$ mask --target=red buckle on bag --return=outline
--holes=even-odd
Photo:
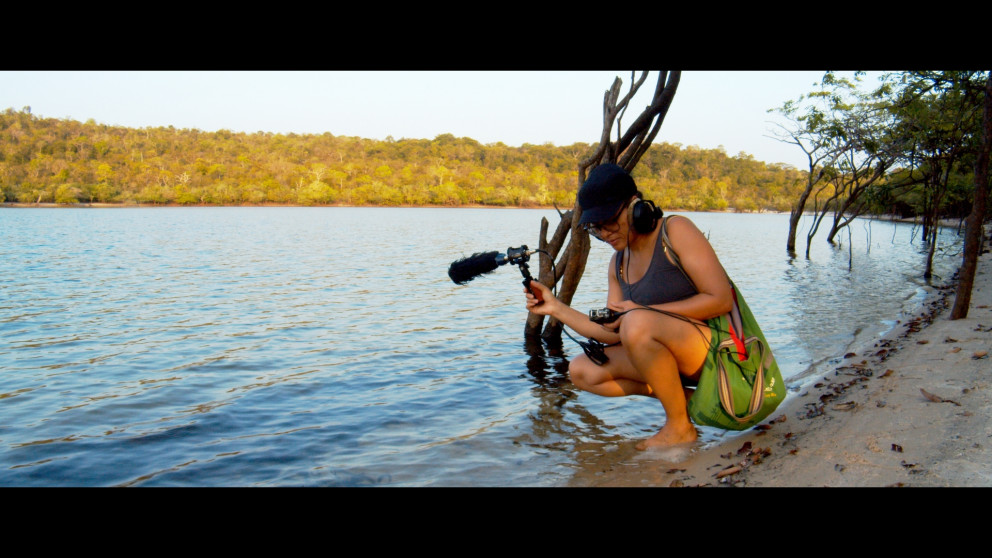
[[[737,356],[741,362],[746,361],[748,357],[746,347],[744,343],[742,321],[739,308],[736,289],[732,288],[733,302],[733,307],[731,311],[729,323],[731,336],[735,344],[737,351]]]

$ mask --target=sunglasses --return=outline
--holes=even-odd
[[[583,226],[584,230],[591,235],[599,240],[603,241],[602,231],[605,231],[613,234],[619,230],[619,225],[618,221],[623,212],[627,207],[628,204],[624,204],[618,211],[614,217],[608,220],[595,223],[588,223]]]

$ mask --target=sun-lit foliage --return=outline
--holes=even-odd
[[[0,201],[28,203],[85,203],[208,205],[290,204],[295,205],[401,205],[570,207],[575,200],[577,163],[593,149],[592,144],[508,146],[501,143],[483,145],[473,139],[444,134],[432,139],[375,140],[325,134],[236,133],[225,129],[214,132],[166,127],[135,129],[74,120],[35,117],[28,106],[19,111],[9,108],[0,113]],[[750,154],[727,155],[722,148],[709,149],[656,142],[633,171],[641,191],[664,208],[696,210],[788,211],[802,173],[790,166],[756,161]]]

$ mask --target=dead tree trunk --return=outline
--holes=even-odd
[[[809,161],[809,170],[806,177],[806,185],[795,205],[791,208],[789,222],[789,229],[787,241],[787,251],[790,256],[794,256],[797,232],[800,220],[806,210],[806,205],[814,187],[822,181],[827,174],[827,170],[839,156],[835,153],[830,155],[829,163],[824,164],[825,156],[820,156],[814,159],[814,153],[806,149],[796,134],[793,141],[786,143],[793,143],[800,146],[806,154]],[[809,240],[807,246],[807,258],[809,250]],[[814,204],[817,197],[814,196]]]
[[[814,195],[814,205],[816,200],[813,190],[819,185],[822,192],[822,184],[835,164],[849,149],[845,144],[836,142],[830,137],[824,135],[817,128],[796,115],[793,109],[779,110],[793,121],[793,128],[777,125],[780,131],[773,134],[773,139],[799,147],[807,157],[808,171],[805,178],[806,182],[803,190],[790,212],[787,242],[787,253],[794,258],[799,223],[806,210],[806,206],[811,195]]]
[[[659,76],[651,102],[629,127],[626,133],[621,134],[620,121],[629,103],[646,80],[649,72],[644,72],[635,80],[632,72],[630,90],[620,99],[622,82],[618,77],[605,93],[603,109],[603,129],[598,147],[593,155],[578,164],[577,189],[583,184],[590,169],[604,163],[617,163],[629,173],[647,150],[660,129],[678,87],[681,72],[661,71]],[[576,199],[575,207],[564,213],[559,212],[560,220],[551,241],[547,240],[548,221],[542,218],[539,243],[539,247],[551,256],[541,253],[538,280],[550,287],[561,281],[558,298],[566,304],[570,304],[583,274],[590,246],[589,236],[579,225],[581,210]],[[541,335],[546,341],[561,341],[562,323],[550,318],[542,333],[543,316],[529,314],[525,328],[525,336]],[[553,275],[552,259],[556,259],[557,275]],[[616,141],[610,139],[616,127]],[[564,244],[567,236],[568,244]]]

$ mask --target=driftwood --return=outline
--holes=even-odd
[[[616,163],[630,173],[647,150],[659,131],[676,92],[682,72],[663,72],[659,74],[651,102],[634,121],[625,133],[621,133],[620,122],[630,102],[647,79],[649,72],[643,72],[635,79],[635,73],[631,72],[631,87],[621,99],[622,82],[618,76],[604,96],[603,117],[603,128],[599,144],[593,155],[579,163],[577,171],[577,190],[583,184],[590,169],[604,163]],[[579,225],[581,210],[576,199],[575,207],[563,213],[559,211],[560,220],[551,239],[546,239],[550,223],[543,217],[541,222],[539,248],[551,255],[541,253],[538,280],[549,287],[561,283],[557,296],[563,303],[570,304],[583,274],[590,246],[589,235]],[[560,341],[562,326],[556,319],[549,319],[542,333],[543,316],[529,314],[525,329],[525,336],[541,335],[546,341]],[[553,275],[552,259],[556,261],[557,275]],[[615,140],[611,140],[614,128],[616,128]]]

